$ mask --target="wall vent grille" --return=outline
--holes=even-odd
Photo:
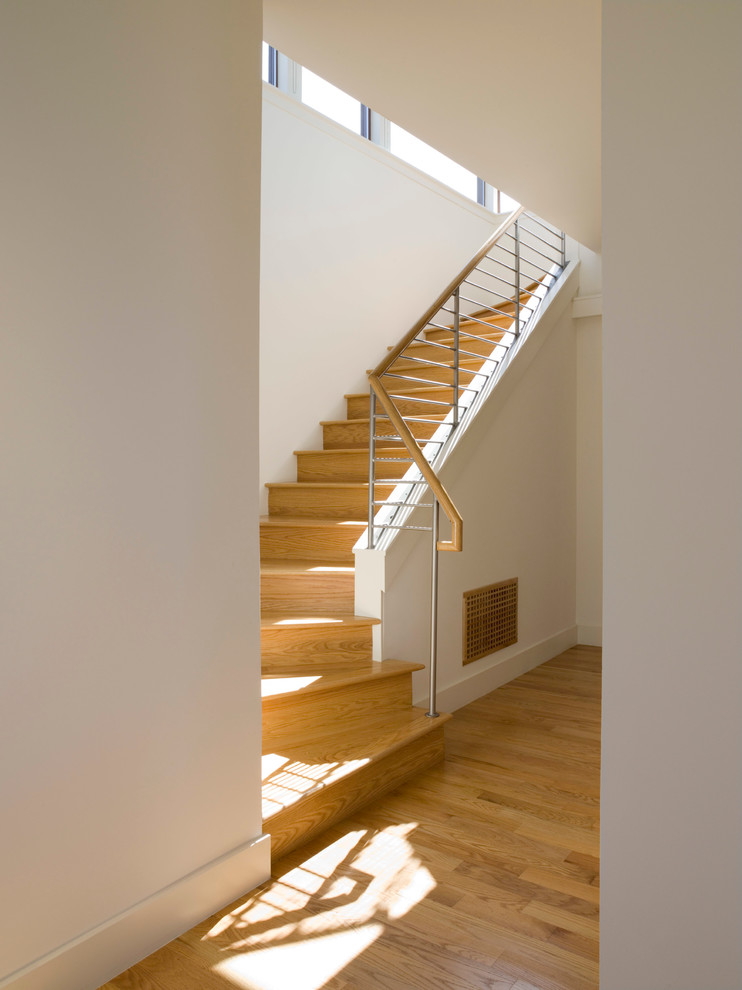
[[[463,597],[463,665],[467,664],[513,644],[518,641],[518,579],[514,578],[484,587],[464,592]]]

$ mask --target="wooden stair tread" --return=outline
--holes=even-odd
[[[403,354],[390,366],[389,371],[398,370],[411,370],[419,367],[421,374],[425,371],[425,365],[421,365],[418,361],[408,361]],[[465,357],[461,357],[459,363],[460,370],[470,370],[479,369],[488,359],[488,355],[482,354],[475,358]],[[448,368],[453,369],[453,357],[449,360],[444,356],[436,361],[438,365],[444,365]],[[431,364],[430,367],[435,367],[435,364]]]
[[[349,665],[346,669],[332,668],[323,669],[319,664],[309,673],[305,667],[294,673],[276,669],[262,676],[262,696],[264,700],[303,696],[334,690],[354,684],[377,681],[410,673],[424,668],[423,664],[394,660],[387,660],[382,662],[371,661],[367,666]]]
[[[354,447],[352,448],[340,448],[320,449],[298,450],[292,451],[296,455],[316,455],[329,456],[353,454],[358,456],[360,448]],[[399,444],[386,446],[377,441],[376,450],[388,450],[395,453],[398,450]]]
[[[344,559],[339,557],[337,561],[323,561],[281,558],[261,558],[260,565],[260,573],[271,574],[304,574],[313,576],[330,573],[354,573],[355,567]]]
[[[346,628],[361,628],[379,624],[381,619],[339,612],[334,614],[328,610],[327,614],[315,615],[307,615],[306,609],[295,613],[288,612],[262,612],[260,621],[261,629],[284,628],[299,628],[310,627],[318,629],[327,626],[342,626]]]
[[[442,390],[451,391],[451,385],[439,384],[427,385],[416,387],[399,386],[404,388],[404,396],[410,396],[420,394],[422,395],[429,392],[438,392]],[[345,399],[369,399],[369,392],[346,394],[344,396]]]
[[[321,421],[320,426],[335,426],[358,425],[366,425],[370,423],[370,417],[358,418],[339,420]],[[426,417],[430,419],[438,419],[441,421],[446,417],[446,413],[431,413]],[[377,447],[379,446],[377,440]]]
[[[336,735],[330,735],[315,743],[303,743],[298,739],[294,745],[289,743],[280,746],[281,752],[265,754],[263,758],[263,818],[266,831],[270,831],[271,819],[295,804],[385,757],[424,735],[441,727],[451,716],[443,713],[436,719],[429,719],[423,709],[412,708],[387,714],[377,719],[369,718],[362,729],[350,737],[345,729],[340,729]]]
[[[500,342],[503,336],[508,330],[504,327],[499,327],[491,332],[484,330],[476,335],[484,340],[491,340],[493,347]],[[406,354],[413,353],[430,348],[429,337],[425,340],[417,340],[406,348],[402,353],[397,360],[402,361]],[[442,334],[453,334],[453,330],[442,330],[438,329],[434,332]],[[476,358],[471,358],[467,355],[462,355],[461,362],[472,360],[476,360]],[[441,351],[440,361],[445,362],[446,358],[445,352]],[[466,344],[463,339],[460,346],[463,351],[467,350]],[[481,327],[481,323],[473,324],[470,325]],[[393,351],[394,347],[388,347],[387,351]],[[451,351],[451,360],[453,363],[453,351]],[[436,351],[441,349],[436,347]],[[463,325],[460,329],[464,330]]]
[[[270,488],[286,488],[290,489],[301,488],[313,490],[330,487],[354,490],[368,489],[368,482],[347,482],[327,480],[328,481],[306,482],[271,482],[265,483],[265,487]],[[358,447],[353,449],[357,451]]]
[[[328,517],[297,517],[279,515],[275,516],[260,516],[260,526],[283,527],[300,527],[315,528],[320,527],[337,528],[367,525],[367,520],[351,520]]]

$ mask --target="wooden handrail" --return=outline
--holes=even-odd
[[[525,208],[521,206],[512,212],[506,219],[493,233],[456,277],[452,280],[435,301],[398,344],[379,364],[371,373],[379,378],[399,356],[438,311],[461,283],[479,263],[510,226],[520,217]]]
[[[463,520],[452,500],[411,432],[380,378],[413,341],[465,279],[524,211],[524,207],[518,207],[500,225],[410,330],[373,371],[368,373],[370,385],[383,407],[391,422],[451,524],[451,541],[437,540],[437,550],[458,551],[463,550]]]
[[[370,384],[392,423],[443,510],[451,524],[452,533],[450,541],[437,540],[437,550],[459,551],[463,550],[463,520],[446,490],[425,456],[377,374],[373,372],[368,375]]]

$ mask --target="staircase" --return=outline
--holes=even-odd
[[[392,789],[444,757],[443,725],[450,716],[428,717],[423,709],[411,707],[412,673],[423,666],[394,659],[372,662],[372,628],[378,620],[354,615],[354,545],[366,528],[369,481],[369,393],[346,395],[347,420],[323,422],[323,450],[297,451],[297,482],[269,484],[269,515],[261,520],[261,602],[263,710],[263,829],[271,835],[274,858],[305,842],[367,802]],[[417,440],[429,439],[450,406],[452,372],[449,367],[426,368],[426,376],[434,375],[439,385],[400,384],[398,406],[402,414],[427,420],[408,424]],[[501,305],[500,315],[479,311],[474,322],[462,317],[459,328],[479,335],[469,346],[478,355],[460,360],[461,383],[476,373],[514,323],[515,303]],[[374,498],[387,498],[411,464],[406,447],[393,438],[393,425],[381,416],[376,421],[375,457],[380,460]],[[415,374],[415,357],[453,363],[453,354],[433,345],[451,341],[453,330],[431,329],[391,366],[393,371]]]

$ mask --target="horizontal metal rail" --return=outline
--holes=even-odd
[[[381,505],[403,507],[412,505],[407,501],[396,501],[398,502],[387,500],[375,500],[374,505]],[[433,503],[425,503],[418,502],[414,503],[414,508],[421,508],[432,507]]]
[[[375,529],[409,530],[422,531],[432,531],[432,527],[407,524],[375,523],[374,526]]]
[[[545,239],[527,227],[521,226],[521,238],[528,236],[534,237],[551,248],[559,252],[561,251],[561,247],[558,247]],[[525,243],[524,246],[531,247]]]
[[[558,259],[553,258],[531,245],[525,244],[523,246],[526,251],[535,253],[536,254],[553,264],[559,264]],[[522,257],[523,262],[527,264],[534,264],[528,258]]]
[[[389,393],[391,398],[403,401],[409,401],[419,403],[450,407],[454,404],[449,401],[443,400],[425,399],[415,395],[410,396],[396,393]],[[440,386],[443,388],[448,386]]]
[[[471,285],[485,292],[507,301],[510,297],[502,293],[473,281],[468,278],[464,280],[464,284]]]
[[[541,227],[547,230],[553,234],[557,237],[561,238],[562,232],[556,230],[540,218],[532,214],[527,214],[529,222],[535,223]]]

